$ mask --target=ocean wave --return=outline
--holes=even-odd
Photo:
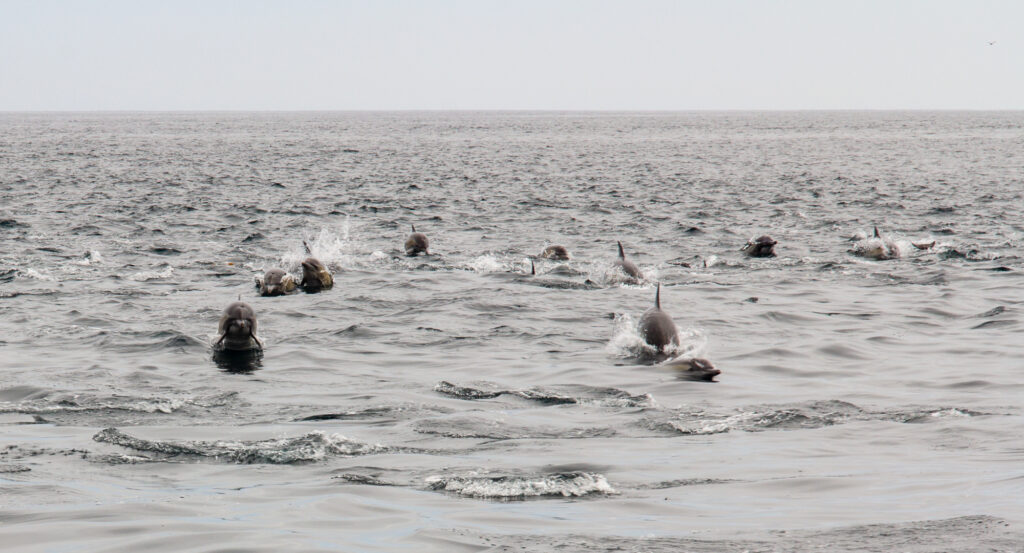
[[[128,411],[142,413],[159,413],[170,414],[180,409],[186,404],[186,400],[161,398],[132,398],[128,397],[94,398],[75,395],[16,403],[0,402],[0,413],[17,413],[37,415],[62,413],[100,411]]]
[[[93,440],[102,443],[107,443],[145,452],[155,453],[167,456],[190,456],[210,458],[244,464],[298,464],[322,461],[331,457],[349,457],[381,453],[389,450],[383,446],[358,442],[336,434],[328,435],[317,430],[298,437],[250,441],[219,441],[211,442],[195,441],[177,442],[145,440],[128,435],[115,428],[107,428],[93,436]]]
[[[482,387],[460,386],[447,381],[441,381],[433,387],[436,392],[463,400],[493,399],[504,395],[508,395],[547,405],[584,404],[623,407],[645,407],[651,405],[653,399],[649,394],[633,395],[619,389],[581,386],[571,386],[567,393],[538,388],[520,389],[500,389],[496,384],[486,383],[479,385]]]
[[[545,475],[525,476],[504,475],[494,476],[485,476],[473,474],[465,476],[431,476],[426,479],[427,488],[434,491],[441,491],[467,497],[497,500],[522,500],[532,498],[555,497],[581,497],[591,495],[609,495],[618,493],[608,482],[604,475],[585,472],[568,472]]]
[[[174,268],[170,266],[166,266],[163,270],[158,270],[140,271],[127,276],[127,279],[140,282],[169,278],[174,272]]]
[[[115,413],[169,415],[194,407],[205,409],[221,407],[228,405],[237,406],[237,392],[230,392],[208,396],[188,398],[163,397],[99,396],[84,394],[52,394],[40,388],[38,392],[18,401],[0,401],[0,414],[11,413],[39,416],[87,414],[109,415]]]
[[[457,417],[453,418],[425,419],[417,421],[412,427],[417,433],[452,438],[464,438],[494,440],[523,439],[569,439],[613,437],[618,433],[611,427],[576,427],[562,428],[547,426],[521,426],[474,417]]]
[[[652,429],[687,435],[709,435],[734,431],[755,432],[770,430],[785,430],[814,429],[857,421],[885,421],[901,423],[925,423],[952,417],[964,418],[985,415],[969,409],[950,407],[871,411],[847,402],[836,400],[814,401],[794,405],[766,406],[752,408],[729,414],[717,414],[704,412],[678,413],[665,420],[651,420],[646,425]]]

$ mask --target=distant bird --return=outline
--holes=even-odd
[[[991,46],[995,45],[997,41],[988,41],[988,45]]]

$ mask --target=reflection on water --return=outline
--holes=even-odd
[[[220,370],[230,373],[243,374],[249,374],[261,368],[263,357],[263,349],[256,348],[249,350],[237,350],[215,349],[212,355],[212,359]]]

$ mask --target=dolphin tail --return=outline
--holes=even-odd
[[[660,281],[657,285],[655,303],[655,307],[660,310]]]
[[[621,242],[619,242],[621,241],[617,242],[618,246],[618,254],[620,259],[625,259],[624,255],[624,251]]]

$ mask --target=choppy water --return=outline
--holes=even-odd
[[[0,539],[7,549],[49,551],[804,551],[1021,551],[1024,540],[1024,366],[1021,361],[1024,219],[1024,117],[1023,113],[309,114],[0,114]],[[712,384],[640,359],[636,324],[662,282],[662,305],[680,326],[682,356],[708,358],[723,372]],[[217,364],[211,353],[221,310],[240,296],[255,308],[265,352],[250,366]],[[336,273],[334,290],[261,299],[252,278],[273,266],[298,273],[304,241]],[[881,262],[857,256],[876,226],[900,247],[901,258]],[[761,233],[779,240],[776,259],[746,259],[739,247]],[[612,267],[618,239],[648,278],[632,285]],[[400,250],[411,223],[430,237],[432,256],[407,258]],[[568,263],[540,260],[530,277],[530,258],[549,244],[565,244],[574,256]]]

